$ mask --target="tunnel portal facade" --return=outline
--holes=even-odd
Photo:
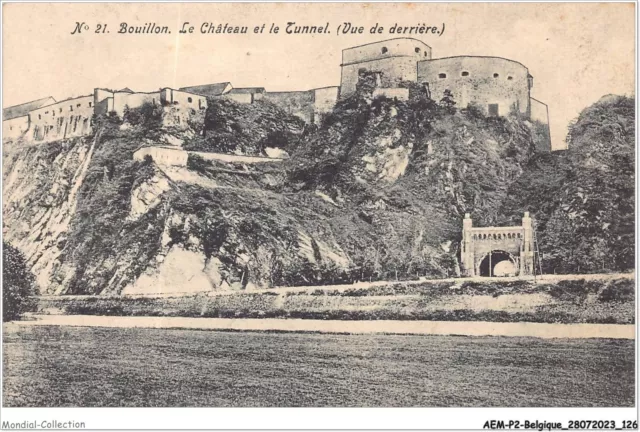
[[[473,227],[473,222],[469,213],[464,215],[461,251],[461,258],[462,272],[464,277],[485,276],[525,276],[534,274],[534,246],[532,218],[525,211],[521,226],[507,227]]]

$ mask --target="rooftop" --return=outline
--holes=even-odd
[[[38,108],[55,103],[55,99],[50,96],[18,105],[13,106],[3,109],[3,120],[8,120],[24,116],[28,114],[31,111]]]

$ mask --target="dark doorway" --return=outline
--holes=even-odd
[[[499,104],[488,104],[488,110],[489,116],[499,116]]]
[[[508,261],[513,264],[514,264],[511,257],[507,252],[496,250],[491,253],[486,255],[481,262],[479,270],[479,275],[485,277],[496,276],[495,269],[497,264],[504,261]],[[510,274],[501,273],[497,276],[509,276]],[[515,264],[513,267],[513,273],[517,273],[516,272]],[[517,274],[513,274],[514,277]]]

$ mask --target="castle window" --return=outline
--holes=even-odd
[[[90,107],[92,107],[92,102],[89,102],[88,105]]]
[[[39,113],[38,118],[41,119],[41,115]]]
[[[73,111],[73,105],[70,105],[70,111]]]
[[[59,112],[62,113],[62,108],[59,108]]]
[[[79,102],[77,105],[78,108],[82,106],[81,105]]]
[[[513,77],[512,76],[508,76],[507,80],[508,79],[509,80],[513,80]]]
[[[189,103],[193,103],[191,102],[193,101],[191,97],[187,97],[189,98],[187,99]]]
[[[415,50],[416,53],[420,53],[421,51],[422,50],[418,47],[416,47]]]
[[[465,76],[463,77],[469,76],[469,72],[465,71],[463,71],[462,73],[461,71],[461,76]]]
[[[381,51],[383,55],[384,54],[388,52],[388,51],[387,47],[382,47]]]
[[[50,111],[46,111],[45,114],[48,114],[49,112]]]
[[[499,74],[498,73],[494,73],[493,76],[494,78],[498,78],[499,76]]]
[[[438,77],[441,79],[443,79],[447,77],[446,73],[439,73]]]

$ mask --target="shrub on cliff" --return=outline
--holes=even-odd
[[[162,106],[149,102],[146,102],[137,108],[131,109],[127,106],[124,107],[123,117],[123,121],[132,125],[133,126],[141,126],[146,129],[159,129],[162,125],[163,110]]]
[[[3,282],[2,286],[3,300],[3,322],[18,319],[22,313],[29,309],[30,304],[29,297],[36,294],[35,283],[34,277],[27,267],[25,259],[23,255],[18,249],[3,241]]]
[[[304,121],[284,111],[275,105],[267,101],[259,100],[251,104],[243,104],[223,98],[209,98],[204,122],[202,133],[185,141],[183,148],[187,150],[230,153],[239,152],[252,155],[261,155],[266,147],[278,147],[290,152],[290,148],[295,145],[304,129]]]

